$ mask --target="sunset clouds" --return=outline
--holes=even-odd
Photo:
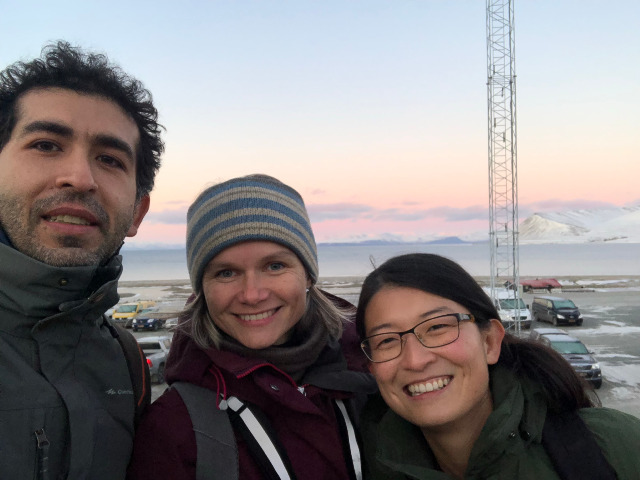
[[[0,31],[0,65],[38,55],[42,44],[59,37],[105,53],[146,84],[152,92],[166,130],[166,150],[151,201],[151,210],[130,245],[184,244],[186,208],[207,185],[252,173],[267,173],[296,188],[305,199],[318,242],[351,241],[380,238],[414,240],[451,236],[478,239],[488,236],[488,194],[485,3],[480,1],[401,0],[261,2],[256,0],[149,4],[112,0],[108,8],[89,2],[65,0],[53,3],[13,2],[4,13],[5,23]],[[639,1],[623,0],[606,9],[602,2],[565,0],[516,1],[515,18],[517,92],[519,220],[536,213],[640,204],[640,122]],[[96,25],[96,18],[125,34],[108,34]]]

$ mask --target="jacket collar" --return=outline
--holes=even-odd
[[[510,441],[514,434],[526,442],[541,442],[543,424],[546,416],[546,406],[538,386],[519,378],[506,368],[496,365],[490,369],[491,391],[495,408],[487,420],[480,436],[471,453],[467,474],[481,472],[493,463],[509,448],[518,448],[516,442]],[[419,428],[411,424],[389,409],[382,417],[378,428],[376,457],[383,464],[395,471],[401,472],[412,478],[439,478],[438,473],[442,474],[442,478],[450,478],[441,472],[437,472],[437,463]]]
[[[12,244],[2,227],[0,225],[0,244],[2,244],[12,247]]]
[[[96,313],[98,317],[118,300],[117,282],[122,270],[121,257],[116,255],[104,266],[68,267],[54,267],[34,259],[5,244],[0,244],[0,310],[2,314],[0,329],[13,332],[22,337],[39,322],[61,315],[77,308],[84,304],[83,313]]]
[[[204,384],[212,363],[222,370],[226,371],[238,378],[246,377],[261,369],[269,369],[282,375],[286,375],[271,364],[261,359],[242,356],[233,352],[218,349],[214,347],[203,350],[183,330],[178,329],[174,335],[166,369],[168,384],[177,381],[186,381],[200,385]],[[316,362],[308,369],[299,385],[312,385],[328,390],[373,393],[377,388],[375,382],[370,374],[360,371],[349,370],[343,354],[343,348],[350,348],[335,341],[329,341]],[[352,323],[345,328],[354,328]]]

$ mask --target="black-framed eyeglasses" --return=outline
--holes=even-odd
[[[425,348],[435,348],[451,344],[459,338],[459,322],[464,321],[475,321],[474,315],[469,314],[453,313],[430,318],[403,332],[387,332],[373,335],[363,340],[360,345],[367,358],[374,363],[380,363],[392,360],[400,356],[404,342],[403,337],[412,332]]]

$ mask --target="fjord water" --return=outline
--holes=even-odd
[[[520,275],[545,277],[564,276],[587,276],[596,275],[609,276],[640,275],[640,244],[630,243],[590,243],[586,244],[554,244],[520,245]],[[365,276],[373,269],[372,264],[378,265],[391,257],[405,253],[422,252],[439,254],[455,260],[475,276],[488,276],[490,268],[489,245],[484,243],[448,245],[412,244],[377,245],[318,245],[320,277]],[[123,249],[122,253],[124,265],[122,280],[127,281],[188,280],[185,249],[161,250]]]

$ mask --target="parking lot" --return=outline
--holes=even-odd
[[[572,299],[579,308],[584,318],[583,326],[558,326],[579,339],[595,354],[603,373],[603,386],[596,392],[604,406],[618,409],[634,415],[640,418],[640,292],[619,290],[615,291],[577,292],[556,293],[559,296]],[[524,293],[523,299],[530,306],[534,295]],[[534,322],[532,328],[553,326],[548,323]]]

